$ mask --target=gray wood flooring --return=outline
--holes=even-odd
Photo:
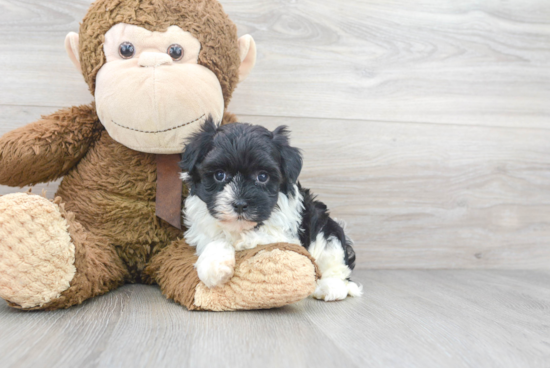
[[[302,148],[306,158],[301,181],[331,207],[333,215],[346,222],[359,254],[358,268],[468,268],[533,269],[550,267],[550,48],[550,2],[542,0],[479,1],[325,0],[274,1],[268,0],[222,0],[223,6],[238,26],[240,34],[251,33],[258,45],[258,63],[247,81],[238,87],[228,110],[238,113],[241,120],[273,127],[283,123],[292,127],[294,144]],[[67,32],[77,30],[91,0],[0,0],[0,135],[63,107],[92,101],[84,81],[65,55],[63,41]],[[38,186],[38,193],[46,186],[51,197],[58,185]],[[0,195],[20,190],[0,186]]]
[[[309,299],[280,309],[232,313],[190,312],[163,297],[156,286],[130,285],[71,309],[52,312],[20,312],[0,303],[0,367],[305,367],[550,367],[550,271],[463,271],[361,270],[354,278],[365,286],[365,297],[328,303]]]

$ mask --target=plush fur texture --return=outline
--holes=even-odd
[[[0,185],[23,186],[63,178],[53,204],[31,218],[31,227],[53,215],[62,223],[64,218],[67,224],[67,234],[74,247],[74,266],[76,270],[67,289],[58,292],[68,285],[62,284],[52,300],[41,299],[35,307],[20,300],[16,293],[8,298],[8,303],[15,308],[49,310],[69,307],[90,298],[107,292],[127,282],[158,283],[165,294],[179,297],[176,301],[195,300],[195,288],[183,288],[183,279],[194,272],[184,255],[174,260],[164,257],[185,247],[182,232],[155,216],[156,180],[156,164],[155,155],[132,150],[114,141],[105,130],[97,117],[94,104],[61,110],[39,121],[8,133],[0,138]],[[221,5],[213,0],[99,0],[94,2],[81,25],[79,49],[83,75],[93,94],[95,89],[95,76],[105,61],[102,47],[105,32],[114,24],[123,22],[161,31],[174,24],[194,34],[201,42],[200,64],[212,70],[220,81],[227,105],[238,79],[239,56],[235,26],[223,12]],[[283,255],[277,254],[278,261],[268,269],[251,269],[251,272],[265,275],[276,274],[288,268]],[[272,292],[270,297],[261,303],[265,307],[281,305],[294,298]],[[29,207],[37,208],[45,200],[29,194]],[[225,112],[222,123],[235,122],[235,115]],[[10,216],[9,208],[0,211],[0,216]],[[45,260],[41,267],[48,267],[49,261]],[[209,308],[214,309],[216,303],[210,302]],[[302,296],[303,292],[296,292],[295,297]],[[40,247],[38,242],[28,246]],[[289,251],[301,254],[297,249]],[[187,295],[182,300],[179,295]]]
[[[54,298],[44,298],[33,307],[28,303],[18,304],[15,298],[4,296],[11,307],[29,310],[51,310],[68,307],[72,305],[79,304],[91,297],[103,294],[121,285],[125,279],[128,279],[128,271],[107,239],[93,234],[85,230],[75,218],[74,213],[67,211],[64,205],[59,197],[48,206],[48,210],[40,210],[44,206],[44,201],[50,202],[39,196],[28,194],[23,194],[28,198],[24,198],[26,216],[33,214],[26,227],[35,228],[41,224],[47,223],[51,226],[52,217],[62,217],[66,223],[66,233],[74,246],[74,265],[76,271],[73,275],[69,285],[61,283],[63,285],[62,292]],[[36,259],[33,265],[36,269],[51,269],[52,265],[60,262],[62,253],[58,251],[53,251]],[[14,210],[9,196],[0,197],[0,202],[5,203],[8,207],[0,208],[0,216],[7,216],[13,215]],[[20,239],[36,252],[37,244],[53,241],[53,237],[44,236],[38,241]],[[19,289],[13,287],[12,291],[19,299],[26,294]],[[7,256],[8,251],[4,249],[3,255]],[[47,273],[42,273],[41,277],[47,277]]]
[[[301,246],[284,243],[266,245],[236,253],[235,262],[235,274],[231,280],[222,287],[211,289],[201,282],[194,268],[197,258],[194,247],[190,247],[182,239],[170,245],[153,258],[145,271],[152,279],[156,279],[162,286],[163,295],[193,310],[211,310],[220,311],[274,308],[298,301],[310,295],[315,289],[320,273],[310,254]]]
[[[2,184],[12,186],[23,186],[56,180],[69,172],[87,152],[90,147],[100,136],[103,128],[95,112],[95,103],[86,105],[64,109],[45,117],[41,120],[5,134],[0,138],[0,180]]]
[[[0,197],[0,236],[3,240],[0,244],[0,297],[11,301],[25,308],[41,306],[60,296],[61,292],[68,289],[76,271],[74,264],[75,258],[75,247],[67,231],[68,227],[66,219],[62,217],[55,204],[44,198],[23,193],[16,193]]]
[[[318,263],[322,276],[313,297],[328,301],[345,299],[348,295],[361,296],[361,288],[348,279],[355,265],[355,254],[350,240],[345,236],[343,227],[330,217],[326,205],[316,200],[309,190],[301,188],[297,181],[302,165],[301,152],[289,144],[289,133],[286,127],[280,127],[272,132],[263,127],[237,123],[219,127],[210,119],[203,124],[202,129],[191,138],[185,149],[180,167],[187,172],[181,176],[191,191],[185,202],[185,223],[188,229],[185,233],[185,238],[189,245],[196,246],[199,257],[195,265],[200,279],[207,287],[214,288],[223,285],[232,277],[236,250],[252,249],[260,245],[278,242],[300,244],[309,250]]]

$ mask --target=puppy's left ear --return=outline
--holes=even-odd
[[[292,184],[296,184],[303,165],[301,153],[299,149],[290,146],[289,141],[289,135],[290,133],[287,126],[280,126],[272,132],[273,136],[273,141],[279,150],[281,157],[282,172],[286,180]]]
[[[193,134],[188,140],[182,155],[182,160],[179,164],[180,168],[185,172],[187,172],[191,175],[193,175],[196,167],[205,157],[212,148],[214,136],[217,132],[218,126],[214,122],[211,115],[205,122],[197,133]]]

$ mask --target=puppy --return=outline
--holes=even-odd
[[[185,148],[180,165],[183,171],[182,178],[190,189],[184,208],[184,220],[187,227],[185,238],[188,244],[196,247],[199,258],[195,265],[200,278],[208,288],[222,285],[232,277],[235,264],[235,251],[254,248],[258,245],[281,242],[298,244],[306,247],[317,263],[322,274],[313,297],[327,301],[344,299],[348,296],[361,296],[362,288],[348,279],[355,265],[355,255],[351,242],[345,235],[342,226],[330,217],[326,206],[315,199],[308,189],[303,189],[297,181],[302,167],[302,159],[299,149],[289,146],[289,132],[285,126],[279,127],[272,132],[264,127],[240,123],[229,124],[219,127],[210,119],[205,122],[200,131],[190,138]]]

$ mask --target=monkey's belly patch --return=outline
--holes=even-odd
[[[197,122],[203,122],[205,119],[205,114],[203,114],[203,115],[196,119],[192,121],[166,129],[155,131],[149,131],[141,130],[125,126],[118,123],[112,120],[110,121],[114,124],[125,129],[143,133],[161,133],[177,129]]]

